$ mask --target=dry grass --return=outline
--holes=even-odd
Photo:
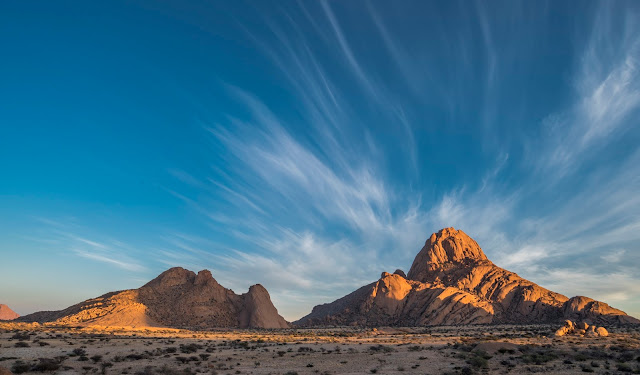
[[[565,374],[586,372],[601,373],[640,373],[640,327],[611,328],[611,336],[605,338],[553,337],[554,326],[486,326],[356,329],[352,328],[281,330],[192,331],[178,330],[127,330],[121,329],[50,327],[32,325],[0,324],[0,366],[12,369],[15,373],[32,372],[50,372],[74,374],[269,374],[414,374],[534,373],[541,372]]]

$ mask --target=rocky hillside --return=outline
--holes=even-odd
[[[0,320],[13,320],[19,317],[19,314],[16,313],[12,310],[6,305],[4,304],[0,304]]]
[[[605,324],[640,323],[640,321],[604,303],[583,297],[574,297],[570,299],[563,295],[548,290],[492,263],[474,240],[460,230],[446,228],[436,233],[432,234],[416,257],[407,276],[398,270],[393,274],[384,272],[379,280],[331,303],[314,307],[311,313],[294,323],[303,326],[326,325],[401,325],[405,326],[424,325],[561,322],[565,319],[584,320],[594,323]]]
[[[39,312],[21,317],[19,321],[28,322],[51,323],[66,325],[114,327],[164,327],[201,329],[222,327],[227,328],[288,328],[288,324],[278,313],[271,301],[267,290],[259,284],[251,287],[247,293],[238,295],[220,285],[207,270],[200,271],[197,275],[192,271],[175,267],[164,272],[156,278],[140,288],[110,293],[80,303],[63,310]]]

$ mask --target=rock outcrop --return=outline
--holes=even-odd
[[[252,286],[246,294],[238,295],[220,285],[207,269],[196,273],[177,267],[167,270],[141,288],[110,293],[80,303],[60,311],[39,312],[21,317],[19,321],[81,326],[126,327],[164,327],[202,329],[213,328],[288,328],[288,324],[278,313],[271,301],[267,290],[259,284]]]
[[[16,319],[20,317],[20,315],[16,313],[12,310],[6,305],[4,304],[0,304],[0,320],[12,320]]]
[[[575,323],[570,320],[566,320],[564,325],[555,332],[555,336],[560,337],[568,335],[575,335],[583,337],[604,337],[608,336],[608,331],[603,327],[597,327],[594,325],[590,325],[585,322]]]
[[[303,326],[326,325],[409,325],[485,324],[559,322],[566,318],[609,324],[640,323],[637,319],[627,316],[624,312],[611,308],[607,304],[582,297],[569,298],[541,287],[493,264],[475,241],[462,231],[450,227],[431,235],[415,259],[407,275],[399,270],[392,274],[383,272],[379,280],[331,303],[314,307],[311,313],[294,323]]]
[[[629,324],[638,323],[638,320],[627,315],[622,311],[611,307],[606,303],[594,300],[590,298],[582,296],[577,296],[571,298],[565,302],[562,308],[563,314],[567,319],[571,319],[575,321],[580,321],[589,322],[592,324]]]

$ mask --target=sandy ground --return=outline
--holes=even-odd
[[[400,374],[546,373],[563,374],[589,372],[603,374],[640,373],[640,327],[611,329],[609,337],[591,338],[572,336],[556,338],[552,335],[557,326],[486,326],[356,329],[349,328],[281,330],[274,331],[246,330],[229,331],[135,330],[42,327],[21,325],[0,324],[0,367],[13,369],[14,373],[39,371],[62,374],[185,374],[189,373],[222,374]]]

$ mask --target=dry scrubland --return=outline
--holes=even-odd
[[[57,328],[33,325],[0,323],[0,366],[16,372],[55,372],[59,374],[293,374],[391,374],[414,373],[424,374],[521,373],[640,373],[640,327],[611,328],[609,337],[594,338],[574,336],[555,338],[552,333],[559,327],[550,325],[399,328],[362,329],[349,328],[317,329],[208,331],[162,330],[122,330]]]

